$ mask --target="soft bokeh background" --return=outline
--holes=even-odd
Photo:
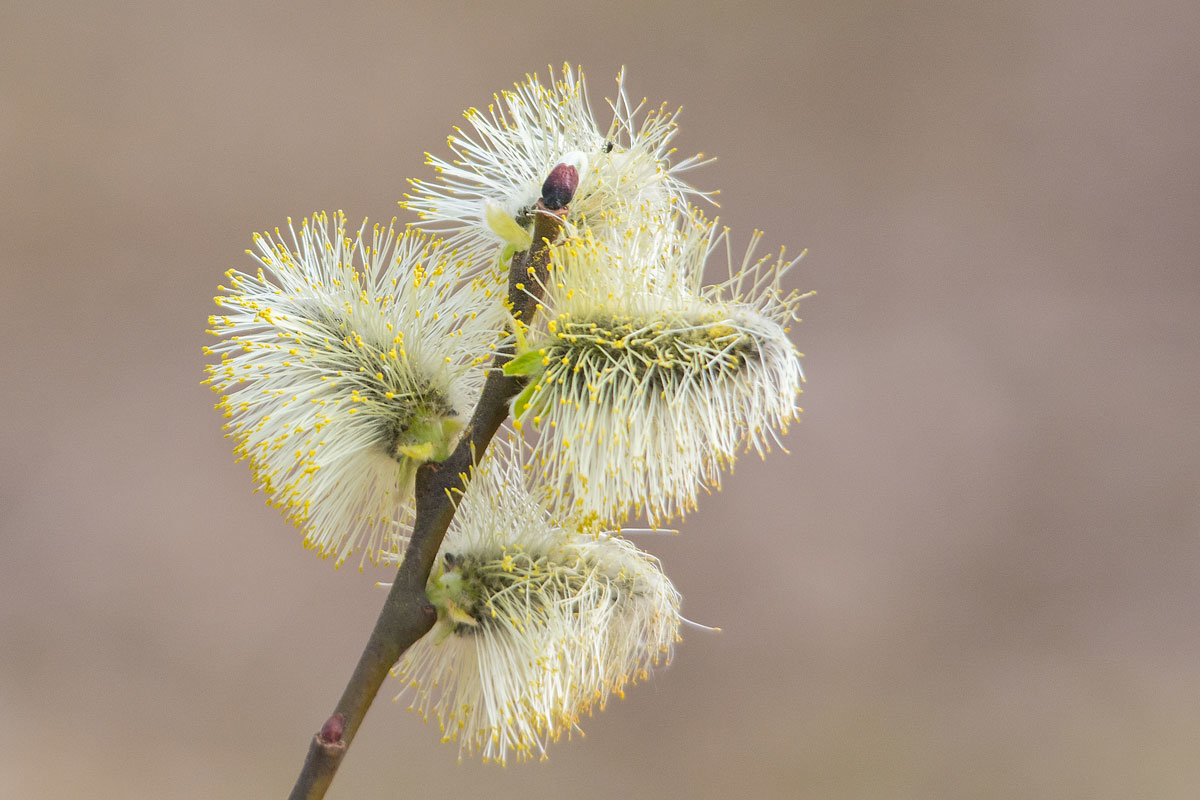
[[[694,181],[716,189],[738,246],[759,226],[769,245],[810,248],[790,285],[819,290],[793,334],[808,358],[804,421],[765,463],[748,458],[676,537],[648,541],[685,595],[685,614],[725,628],[721,635],[689,632],[672,666],[586,724],[587,739],[558,743],[549,762],[502,769],[465,763],[414,715],[382,698],[367,720],[329,796],[346,797],[1193,798],[1200,792],[1200,97],[1200,12],[1190,3],[656,3],[604,0],[499,6],[468,3],[4,3],[0,7],[0,761],[0,797],[283,797],[312,735],[335,702],[384,597],[371,578],[314,559],[233,462],[202,377],[205,320],[225,268],[244,265],[251,234],[323,207],[383,220],[464,109],[546,64],[583,63],[595,102],[610,94],[617,67],[627,64],[633,92],[684,106],[680,150],[719,155]]]

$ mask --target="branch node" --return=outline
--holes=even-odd
[[[345,716],[341,713],[335,713],[329,717],[323,725],[318,735],[323,745],[329,745],[342,744],[342,740],[345,729]]]

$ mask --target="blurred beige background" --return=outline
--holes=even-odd
[[[633,93],[684,105],[680,150],[720,156],[693,179],[717,189],[738,246],[759,226],[769,247],[810,248],[790,285],[819,290],[793,334],[808,358],[804,421],[765,463],[749,458],[676,537],[649,541],[684,594],[687,616],[724,627],[722,635],[689,632],[672,666],[586,724],[586,739],[558,743],[549,762],[501,769],[464,762],[414,715],[382,698],[349,754],[330,797],[645,798],[1191,798],[1200,794],[1200,136],[1200,13],[1192,3],[651,3],[622,0],[479,6],[469,3],[6,3],[0,25],[0,798],[283,797],[311,737],[339,695],[383,598],[372,579],[314,559],[233,462],[202,377],[205,320],[225,268],[245,265],[250,234],[324,207],[387,220],[426,150],[439,150],[461,110],[547,64],[584,64],[594,101],[611,94],[616,68],[627,64]]]

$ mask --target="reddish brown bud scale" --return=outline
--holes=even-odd
[[[547,209],[556,210],[563,208],[570,203],[578,186],[579,180],[578,170],[572,165],[561,163],[553,168],[542,187],[542,200]]]
[[[319,733],[319,737],[322,742],[326,744],[336,744],[342,741],[345,729],[345,719],[343,714],[339,713],[335,713],[324,723]]]

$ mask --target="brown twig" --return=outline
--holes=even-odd
[[[514,355],[512,344],[498,349],[477,405],[462,438],[448,458],[440,462],[426,462],[417,469],[415,488],[416,515],[411,536],[395,579],[352,676],[333,714],[312,740],[305,763],[290,796],[291,800],[316,800],[324,796],[367,711],[390,670],[404,652],[432,628],[437,616],[426,595],[426,584],[443,539],[456,509],[452,496],[466,489],[469,473],[509,414],[509,402],[520,392],[525,378],[505,375],[501,369]],[[539,202],[531,247],[513,256],[509,277],[508,298],[515,318],[528,323],[538,306],[547,276],[551,246],[559,235],[566,212],[561,193],[548,195],[552,209]]]

